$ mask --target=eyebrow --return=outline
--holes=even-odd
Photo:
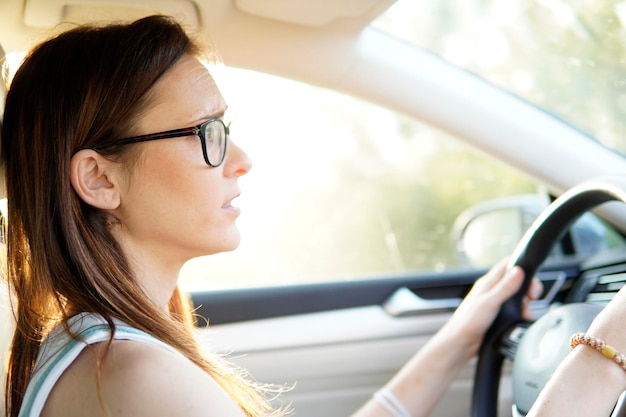
[[[217,119],[222,119],[228,109],[228,105],[223,110],[208,116],[203,116],[195,120],[195,122],[200,122]]]

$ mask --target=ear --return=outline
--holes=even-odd
[[[82,149],[72,156],[70,163],[70,181],[75,191],[84,202],[94,207],[107,210],[114,210],[120,205],[120,192],[116,176],[115,163],[105,158],[96,151],[89,149]]]

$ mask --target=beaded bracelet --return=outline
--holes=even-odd
[[[377,400],[379,404],[383,406],[393,417],[412,417],[410,413],[391,391],[387,389],[383,388],[373,394],[373,398]]]
[[[575,333],[570,340],[570,345],[572,349],[581,344],[588,346],[602,353],[606,357],[618,364],[626,372],[626,357],[615,349],[607,344],[603,341],[587,334],[583,333]]]

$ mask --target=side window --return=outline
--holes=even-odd
[[[442,270],[464,265],[451,239],[454,221],[467,207],[498,197],[539,192],[538,185],[512,170],[461,143],[449,135],[389,110],[334,92],[262,74],[216,66],[212,71],[229,105],[226,119],[231,120],[232,139],[250,155],[253,161],[252,171],[240,179],[242,194],[235,202],[243,211],[237,223],[242,234],[241,246],[236,251],[193,260],[185,266],[181,282],[192,289],[204,289],[312,282],[386,276],[424,270]]]

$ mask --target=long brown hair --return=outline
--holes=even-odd
[[[151,303],[135,280],[122,250],[109,231],[110,218],[102,211],[85,204],[74,191],[69,180],[69,166],[72,155],[79,150],[135,133],[132,123],[150,101],[150,88],[184,54],[199,55],[199,49],[178,23],[164,16],[151,16],[131,23],[76,27],[40,44],[27,57],[14,77],[7,95],[2,131],[1,150],[6,169],[8,208],[7,248],[9,285],[16,302],[14,307],[17,325],[13,340],[7,376],[6,407],[8,416],[17,417],[42,342],[51,328],[78,312],[93,312],[102,316],[113,326],[113,318],[119,319],[173,346],[217,380],[248,416],[270,415],[274,412],[262,388],[244,378],[240,372],[218,356],[205,353],[190,333],[193,325],[188,299],[177,289],[171,299],[169,315]],[[109,158],[132,160],[132,153],[122,148],[110,151]]]

